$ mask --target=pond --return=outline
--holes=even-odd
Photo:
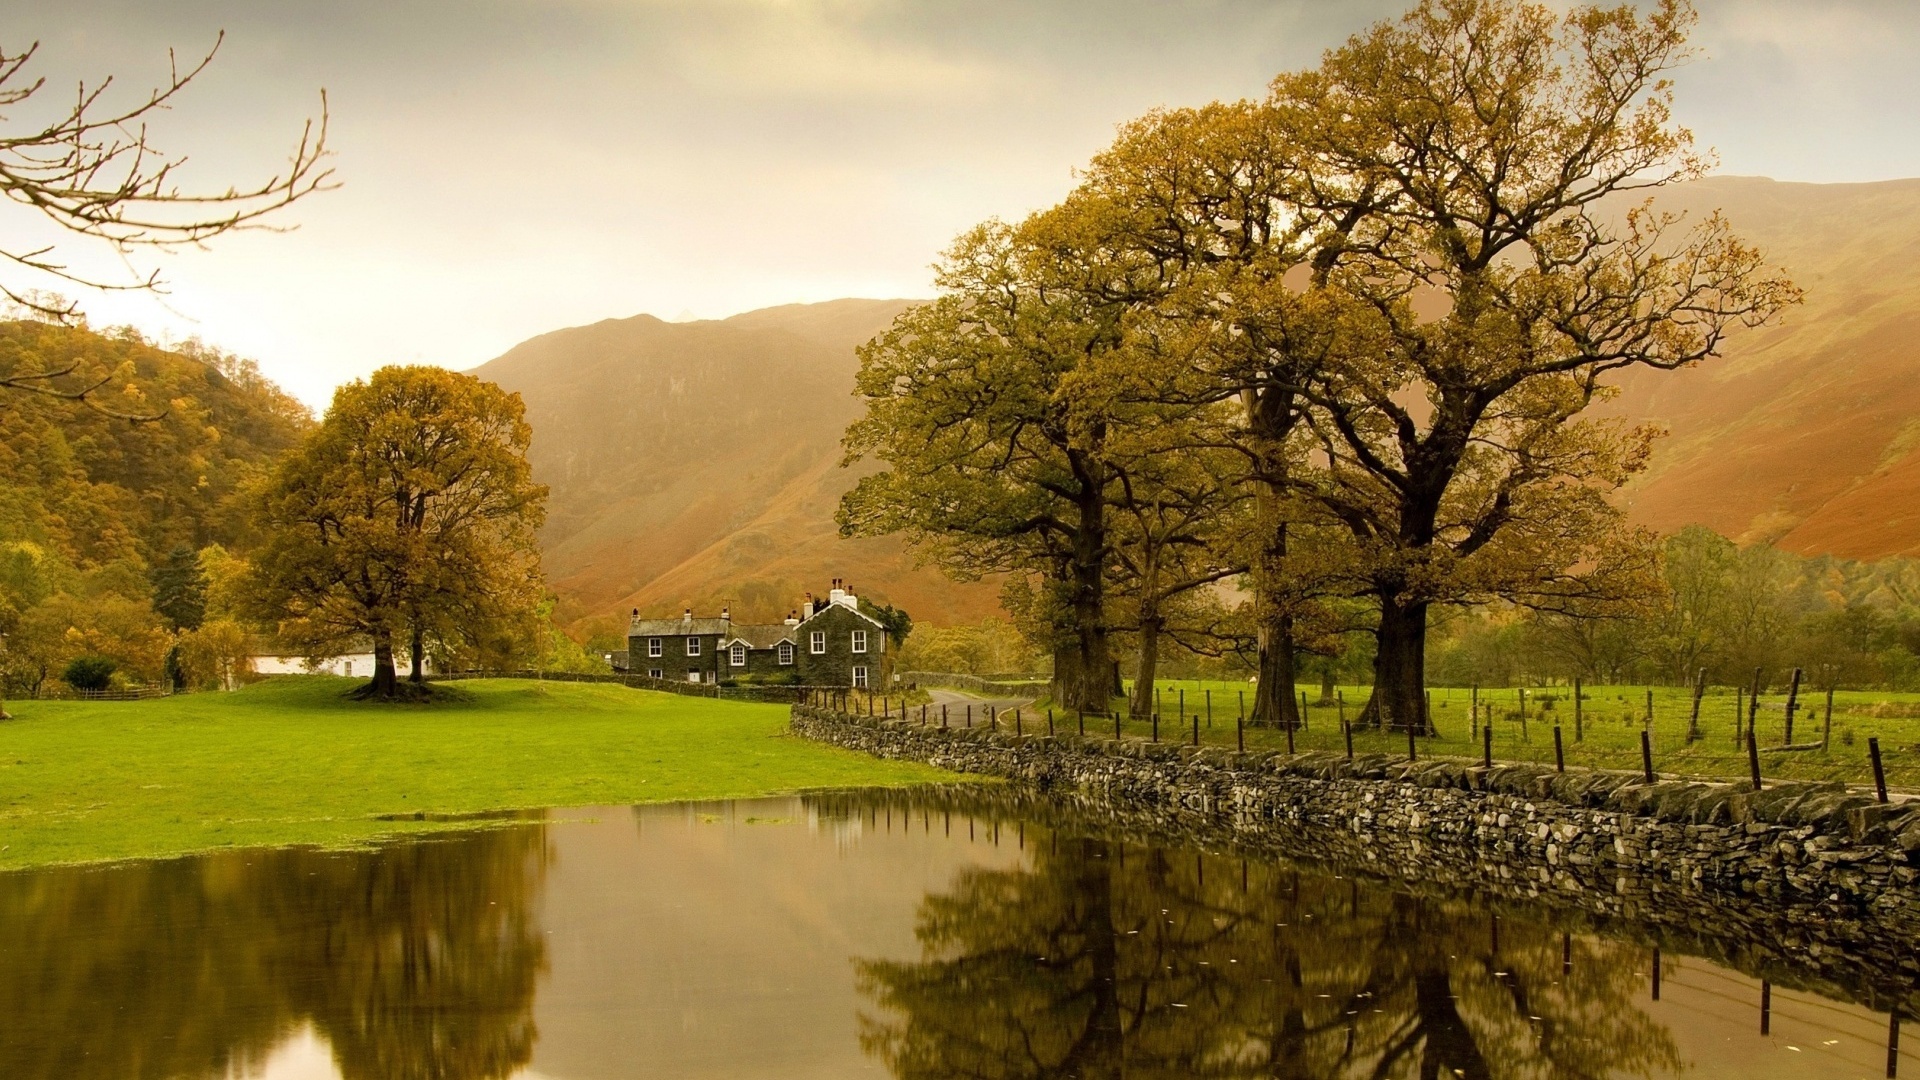
[[[1863,990],[1772,984],[1700,957],[1660,952],[1660,940],[1622,927],[1605,932],[1303,865],[1094,835],[1091,831],[922,796],[856,793],[732,803],[557,811],[540,821],[358,851],[252,850],[149,863],[0,874],[0,1075],[12,1080],[312,1080],[905,1077],[1876,1077],[1889,1075],[1889,1039],[1900,1023]],[[1908,1049],[1893,1051],[1899,1071],[1920,1078],[1911,1024]]]

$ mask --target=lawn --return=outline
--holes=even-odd
[[[1554,762],[1553,727],[1560,726],[1567,765],[1636,770],[1641,768],[1640,732],[1650,731],[1657,772],[1702,777],[1746,777],[1750,768],[1744,746],[1735,742],[1736,700],[1744,729],[1745,699],[1730,687],[1710,688],[1702,699],[1698,740],[1687,741],[1691,693],[1682,687],[1594,686],[1583,687],[1580,732],[1576,738],[1570,687],[1528,688],[1524,723],[1516,688],[1480,690],[1481,723],[1491,714],[1496,759]],[[1864,785],[1872,782],[1867,739],[1878,737],[1890,787],[1920,789],[1920,693],[1840,691],[1834,695],[1831,730],[1828,734],[1826,695],[1803,688],[1797,706],[1793,743],[1799,746],[1825,741],[1824,749],[1780,750],[1785,741],[1785,691],[1764,692],[1757,718],[1762,770],[1766,778],[1839,780]],[[1234,743],[1236,718],[1253,703],[1253,685],[1228,681],[1158,680],[1162,740],[1191,741],[1193,716],[1200,715],[1202,742],[1227,746]],[[1431,690],[1437,737],[1419,739],[1420,755],[1478,759],[1483,750],[1471,713],[1473,692],[1462,688]],[[1295,748],[1345,752],[1341,718],[1355,718],[1371,691],[1365,686],[1340,686],[1335,704],[1321,705],[1319,685],[1297,686],[1307,697],[1306,730],[1295,732]],[[1405,735],[1355,731],[1355,752],[1407,753]],[[1281,749],[1287,743],[1283,732],[1248,731],[1248,749]],[[1152,737],[1152,724],[1129,720],[1121,725],[1128,737]],[[1089,733],[1113,734],[1111,719],[1097,726],[1089,719]],[[1653,694],[1651,727],[1646,724],[1648,691]],[[1173,717],[1187,716],[1176,735]]]
[[[595,684],[478,680],[442,690],[451,700],[425,705],[374,705],[344,699],[355,680],[320,676],[270,679],[239,692],[198,694],[141,702],[6,702],[16,720],[0,723],[0,868],[171,855],[228,846],[304,844],[355,845],[383,835],[472,826],[471,821],[393,820],[398,815],[468,815],[485,811],[747,797],[831,787],[900,785],[953,779],[953,775],[915,764],[884,761],[790,737],[785,706],[720,701]]]

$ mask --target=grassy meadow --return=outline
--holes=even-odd
[[[236,693],[206,693],[139,702],[8,701],[14,720],[0,723],[0,870],[47,864],[162,856],[240,845],[352,845],[390,834],[473,827],[472,822],[443,819],[487,811],[759,796],[816,788],[900,785],[954,778],[951,774],[909,763],[887,762],[788,736],[786,706],[718,701],[596,684],[480,680],[439,687],[445,699],[425,706],[356,703],[343,697],[359,681],[319,676],[271,679]],[[417,813],[444,820],[396,820]]]
[[[1560,725],[1568,765],[1637,770],[1641,767],[1640,732],[1650,729],[1658,772],[1699,776],[1747,776],[1749,767],[1744,745],[1735,743],[1736,692],[1730,687],[1710,688],[1702,698],[1699,740],[1686,741],[1692,694],[1682,687],[1588,686],[1582,689],[1581,739],[1576,739],[1570,686],[1527,688],[1524,723],[1516,688],[1480,690],[1481,723],[1491,714],[1496,759],[1554,761],[1553,726]],[[1841,780],[1858,784],[1871,784],[1867,739],[1878,737],[1890,786],[1920,789],[1920,694],[1873,691],[1839,691],[1834,694],[1831,727],[1824,749],[1785,751],[1785,692],[1764,692],[1757,720],[1763,774],[1769,778]],[[1180,735],[1191,740],[1191,716],[1200,714],[1202,742],[1232,744],[1240,709],[1252,706],[1253,686],[1240,681],[1158,680],[1163,739],[1174,738],[1171,719],[1183,706],[1188,720]],[[1438,737],[1419,740],[1421,755],[1480,758],[1483,746],[1474,736],[1470,689],[1437,687],[1431,691]],[[1344,704],[1322,705],[1319,685],[1296,687],[1307,695],[1306,730],[1294,733],[1296,749],[1345,750],[1339,719],[1356,716],[1371,691],[1365,686],[1342,686],[1335,691]],[[1825,694],[1803,688],[1795,714],[1793,744],[1822,743],[1828,720]],[[1406,736],[1356,730],[1355,752],[1406,753]],[[1285,733],[1248,731],[1249,747],[1284,748]],[[1126,721],[1127,735],[1151,737],[1151,724]],[[1652,695],[1652,725],[1646,725],[1649,691]],[[1738,715],[1745,716],[1744,693]]]

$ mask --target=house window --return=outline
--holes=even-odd
[[[649,639],[648,646],[648,656],[652,658],[657,658],[663,656],[663,639],[656,637]]]
[[[664,674],[663,669],[657,668],[653,668],[649,670],[649,677],[655,679],[664,679]]]
[[[778,646],[778,662],[782,665],[792,665],[794,661],[794,646],[791,642],[781,641]]]
[[[851,652],[858,654],[867,653],[868,643],[868,632],[860,628],[851,632]]]
[[[747,663],[747,647],[741,643],[735,643],[731,648],[731,664],[736,667],[744,667]]]
[[[810,652],[815,655],[823,655],[826,651],[826,633],[822,631],[812,631],[810,637]]]
[[[686,640],[685,655],[691,657],[697,656],[701,655],[701,640],[696,636],[688,636]]]
[[[868,686],[868,668],[865,666],[856,666],[852,668],[852,683],[855,688],[864,688]]]
[[[702,673],[696,669],[689,669],[687,673],[687,681],[691,683],[700,683],[702,680]]]

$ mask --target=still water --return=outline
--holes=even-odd
[[[548,821],[349,853],[248,851],[146,864],[0,875],[0,1076],[12,1080],[453,1080],[693,1077],[1877,1077],[1888,1075],[1889,1014],[1836,998],[1769,984],[1755,979],[1699,959],[1490,913],[1470,903],[1421,900],[1388,886],[1218,853],[1108,841],[1038,824],[906,805],[878,795],[557,812]],[[1920,1078],[1913,1025],[1898,1070]]]

